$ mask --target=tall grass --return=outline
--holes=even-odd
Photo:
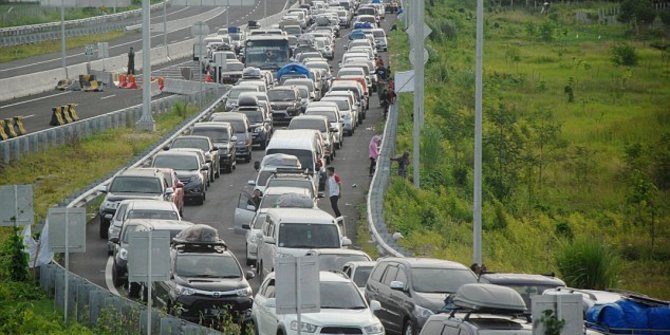
[[[615,251],[594,239],[580,238],[573,241],[567,241],[561,244],[556,256],[556,264],[562,278],[566,283],[570,287],[601,290],[616,287],[618,283],[618,276],[620,268],[619,258]]]
[[[0,63],[9,62],[15,60],[22,59],[38,55],[47,54],[59,51],[61,48],[60,40],[52,40],[31,44],[27,44],[12,46],[0,47]],[[109,32],[109,33],[76,37],[66,39],[66,49],[72,49],[82,47],[88,44],[113,40],[124,36],[126,33],[119,31]]]

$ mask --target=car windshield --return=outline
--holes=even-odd
[[[320,301],[322,309],[366,309],[367,307],[360,294],[354,284],[348,281],[344,282],[322,282],[320,284]]]
[[[226,122],[230,123],[235,133],[246,133],[247,131],[246,127],[244,122],[240,120],[227,120],[224,122]]]
[[[322,120],[314,119],[294,118],[290,123],[288,129],[315,129],[324,132],[328,131],[326,123]]]
[[[471,271],[463,269],[437,268],[413,268],[411,272],[412,276],[412,282],[414,291],[422,293],[452,293],[456,292],[458,288],[464,284],[477,282],[477,278]]]
[[[244,65],[241,63],[235,62],[231,62],[233,63],[227,63],[226,66],[226,71],[241,71],[244,69]]]
[[[268,98],[269,96],[270,101],[294,101],[296,98],[295,91],[291,90],[270,90],[267,92]]]
[[[310,110],[305,113],[308,115],[320,115],[325,116],[327,117],[329,122],[337,122],[337,118],[334,113],[335,112],[328,111]]]
[[[241,40],[241,34],[237,33],[230,33],[229,35],[231,39],[231,40],[236,41],[237,41]]]
[[[347,111],[349,110],[349,106],[346,100],[342,99],[322,99],[321,101],[335,102],[340,110],[341,111]]]
[[[109,187],[109,192],[118,193],[152,193],[159,194],[163,193],[161,182],[158,178],[150,177],[128,176],[117,176]]]
[[[126,225],[121,240],[123,243],[127,243],[129,239],[130,234],[138,229],[139,225]]]
[[[300,162],[301,166],[305,169],[306,167],[309,171],[313,171],[314,164],[312,151],[308,150],[292,149],[268,149],[265,155],[279,153],[296,156]]]
[[[314,208],[314,203],[310,197],[302,194],[290,193],[285,193],[283,194],[267,194],[263,196],[260,206],[260,208]]]
[[[176,138],[172,143],[171,148],[194,148],[202,150],[207,153],[210,149],[208,141],[206,139],[188,138]]]
[[[257,88],[256,88],[252,86],[248,86],[244,85],[246,86],[238,86],[234,87],[229,91],[228,98],[234,100],[238,99],[240,94],[244,92],[258,92]]]
[[[224,143],[229,141],[229,134],[225,128],[216,129],[212,128],[194,128],[191,132],[192,135],[196,135],[205,136],[209,137],[212,142],[217,143]]]
[[[295,85],[302,85],[306,86],[311,90],[313,87],[313,81],[312,83],[311,79],[289,79],[284,82],[284,85],[288,86]]]
[[[309,94],[309,92],[307,88],[305,87],[299,87],[298,90],[298,96],[301,98],[308,98]]]
[[[286,178],[272,178],[267,181],[267,188],[274,187],[286,187],[303,188],[308,190],[312,199],[314,197],[313,191],[314,192],[313,185],[312,181],[308,179]]]
[[[256,183],[257,186],[265,186],[269,177],[275,172],[271,170],[267,170],[259,172]]]
[[[291,248],[340,248],[339,233],[336,224],[321,224],[299,223],[281,223],[279,228],[278,243],[278,247]]]
[[[364,75],[364,74],[361,70],[351,69],[342,69],[338,72],[338,76],[343,76],[347,75],[358,76]]]
[[[357,286],[362,288],[366,286],[368,280],[371,273],[373,267],[371,266],[367,267],[360,266],[356,268],[356,270],[352,279]]]
[[[125,231],[123,234],[121,241],[124,243],[128,243],[129,241],[129,237],[131,233],[138,230],[138,228],[142,225],[129,225],[131,226],[126,225]],[[165,231],[169,232],[170,236],[170,240],[176,236],[178,234],[179,234],[184,227],[182,225],[178,225],[177,228],[173,229],[168,229],[154,230],[157,231]]]
[[[344,265],[349,262],[356,261],[370,261],[369,258],[362,255],[346,254],[342,255],[334,254],[319,254],[319,267],[321,271],[341,271]]]
[[[162,210],[150,209],[152,210],[144,209],[138,209],[136,210],[132,210],[128,211],[126,219],[132,219],[136,218],[143,219],[171,220],[179,220],[179,215],[174,211]]]
[[[198,160],[195,156],[177,155],[159,155],[154,158],[152,166],[160,168],[170,168],[174,170],[187,170],[191,171],[200,169],[199,165]]]
[[[192,254],[186,255],[182,254],[177,257],[175,268],[177,274],[181,277],[194,278],[192,277],[213,278],[241,278],[241,271],[239,266],[233,257],[217,255],[197,254]]]
[[[263,123],[264,122],[263,117],[263,113],[260,111],[255,109],[253,110],[246,110],[242,109],[238,112],[245,114],[249,120],[250,123],[255,124]]]

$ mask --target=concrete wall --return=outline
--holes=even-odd
[[[85,7],[106,7],[110,8],[119,7],[126,7],[130,5],[131,1],[127,0],[40,0],[40,6],[45,7],[60,7],[62,2],[64,1],[64,6],[69,8],[76,7],[80,8]]]

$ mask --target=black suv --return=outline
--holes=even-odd
[[[106,195],[99,208],[99,218],[100,222],[99,233],[99,237],[103,239],[107,239],[109,226],[119,204],[122,200],[133,199],[143,199],[170,200],[174,190],[168,187],[168,183],[163,172],[155,168],[132,168],[124,171],[114,177],[108,186],[101,186],[97,189]]]
[[[375,314],[383,324],[387,334],[417,335],[429,317],[442,309],[447,295],[455,293],[460,286],[467,283],[477,283],[477,277],[470,269],[459,263],[444,260],[423,258],[384,258],[379,260],[372,271],[365,290],[365,297],[367,301],[376,300],[380,302],[382,306]]]
[[[267,93],[270,103],[272,111],[272,119],[275,124],[288,124],[292,118],[303,112],[301,104],[301,99],[297,88],[290,86],[280,86],[268,90]]]
[[[237,139],[230,123],[224,122],[199,122],[194,125],[190,132],[190,135],[197,135],[209,137],[211,141],[218,150],[220,171],[232,172],[236,167],[236,160],[237,156],[236,143]]]
[[[203,321],[208,326],[230,318],[235,321],[244,320],[250,311],[253,301],[251,287],[247,280],[253,278],[255,274],[251,271],[244,272],[237,259],[224,242],[219,238],[217,230],[207,225],[199,224],[185,229],[172,239],[171,252],[170,280],[159,282],[155,282],[153,292],[158,302],[163,304],[169,313],[193,322]]]

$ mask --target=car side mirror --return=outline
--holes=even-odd
[[[174,189],[170,187],[165,190],[165,195],[168,196],[173,194],[174,193]]]
[[[332,127],[330,128],[331,132],[337,133],[339,132],[338,128],[334,127]]]
[[[347,237],[343,237],[341,243],[343,247],[347,247],[352,245],[352,241],[348,238]]]
[[[209,170],[208,166],[204,166],[199,170],[204,171],[205,171]]]
[[[262,164],[258,161],[255,161],[254,164],[254,169],[258,171],[260,169],[261,165]]]
[[[165,146],[162,148],[164,151],[167,151],[171,148],[169,146]]]
[[[393,290],[405,291],[405,283],[401,281],[391,281],[391,284],[390,282],[389,287]]]
[[[250,127],[248,128],[247,129],[248,132],[253,132],[254,128],[253,130],[253,127]]]
[[[254,180],[248,180],[247,185],[251,186],[255,186],[256,184]]]
[[[242,226],[243,230],[244,229],[250,230],[250,224],[248,223],[243,223]]]
[[[98,187],[97,186],[97,191],[104,193],[107,193],[108,191],[108,190],[107,186],[103,185],[102,185]]]
[[[373,313],[379,310],[381,310],[381,306],[382,307],[379,301],[375,300],[371,300],[369,304],[370,309]]]
[[[246,208],[247,210],[252,211],[256,211],[256,207],[252,205],[247,205]]]
[[[247,280],[255,278],[255,272],[253,271],[246,271],[245,274],[245,279],[247,279]]]
[[[263,238],[263,242],[269,244],[273,244],[273,246],[276,242],[274,237],[270,236],[266,236]]]
[[[184,184],[182,182],[178,181],[175,185],[176,188],[183,188],[184,186]]]
[[[317,197],[317,198],[321,199],[325,198],[325,193],[323,192],[318,192]]]
[[[212,147],[214,148],[210,149],[210,152],[215,152],[219,150],[218,147]]]
[[[236,137],[238,136],[232,136],[231,139],[231,141],[236,142],[238,138]]]
[[[112,237],[108,240],[112,243],[117,244],[119,243],[119,238],[117,237]]]

